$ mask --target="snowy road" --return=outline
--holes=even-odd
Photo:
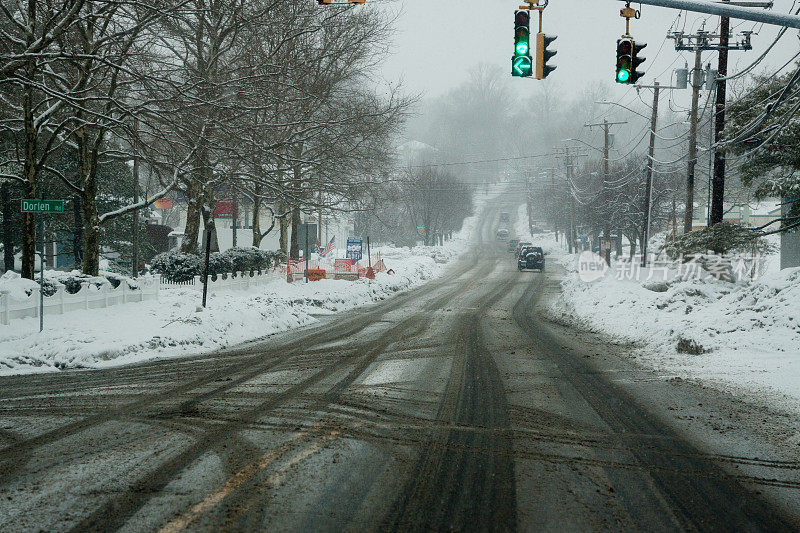
[[[492,238],[499,211],[517,212],[511,198],[490,201],[473,250],[440,279],[372,307],[231,352],[108,370],[0,378],[0,530],[156,531],[469,530],[793,530],[799,528],[800,471],[796,456],[783,456],[741,418],[757,408],[687,383],[666,382],[624,360],[624,348],[543,320],[537,309],[559,291],[557,268],[546,274],[517,272],[511,256]],[[756,415],[768,421],[773,414],[761,411]]]

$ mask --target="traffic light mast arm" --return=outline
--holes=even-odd
[[[800,16],[759,10],[722,3],[716,3],[703,0],[635,0],[641,4],[670,8],[722,16],[772,25],[800,29]],[[619,0],[628,3],[630,0]]]
[[[520,6],[519,9],[522,10],[534,11],[538,11],[539,15],[539,29],[538,33],[542,33],[542,29],[543,27],[542,23],[543,13],[544,9],[548,6],[550,0],[522,0],[528,4],[527,6]]]
[[[630,7],[630,2],[628,1],[625,8],[620,11],[620,16],[626,19],[626,33],[621,38],[627,38],[631,37],[630,30],[630,18],[639,19],[640,17],[640,12],[635,9]]]
[[[344,0],[335,2],[331,0],[317,0],[317,4],[326,6],[331,5],[331,6],[336,5],[361,4],[365,4],[366,0]]]

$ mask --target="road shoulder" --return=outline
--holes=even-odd
[[[795,416],[750,398],[745,399],[715,388],[699,380],[686,379],[642,365],[637,360],[637,349],[634,345],[622,343],[600,333],[556,320],[547,312],[547,303],[558,297],[563,269],[551,268],[541,286],[542,293],[532,311],[564,348],[580,355],[599,372],[616,375],[613,381],[636,399],[645,409],[688,439],[690,443],[709,455],[729,473],[736,477],[757,494],[761,494],[778,507],[795,516],[800,508],[800,433]]]

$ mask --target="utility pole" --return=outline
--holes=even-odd
[[[721,141],[725,125],[726,81],[728,62],[728,51],[730,27],[730,19],[726,16],[721,16],[720,35],[721,33],[718,69],[720,78],[717,82],[716,89],[715,136],[715,145]],[[722,222],[724,210],[725,169],[726,171],[724,152],[717,149],[714,153],[714,173],[712,183],[710,225]],[[724,0],[726,4],[730,0]]]
[[[610,163],[609,158],[610,146],[609,131],[611,126],[627,124],[627,122],[609,122],[605,118],[602,123],[588,124],[584,127],[602,127],[604,132],[604,165],[603,188],[601,199],[601,203],[604,207],[603,211],[607,210],[610,202],[608,184],[610,180]],[[604,237],[606,249],[605,254],[604,253],[606,262],[610,267],[611,263],[611,250],[610,246],[611,240],[611,225],[612,217],[610,211],[603,216],[604,222]]]
[[[654,162],[654,154],[657,125],[660,86],[657,81],[654,84],[654,100],[652,108],[651,125],[650,140],[648,156],[648,162],[646,182],[643,231],[642,236],[642,267],[646,267],[647,263],[647,251],[650,232],[652,197],[652,189]]]
[[[693,69],[691,82],[692,86],[692,102],[690,124],[689,155],[688,163],[686,189],[686,200],[684,222],[684,233],[692,232],[694,215],[693,211],[694,205],[695,171],[697,160],[697,136],[699,97],[701,82],[702,78],[701,73],[702,61],[701,57],[702,51],[698,41],[695,52],[695,64]]]
[[[720,33],[716,35],[702,31],[695,35],[687,35],[680,31],[671,33],[667,36],[676,40],[675,49],[679,51],[696,51],[717,50],[719,54],[719,68],[718,75],[724,79],[718,79],[709,72],[708,89],[716,80],[716,99],[714,117],[714,123],[715,133],[713,146],[720,141],[725,124],[725,112],[726,90],[724,77],[727,73],[728,55],[731,50],[752,50],[751,39],[752,32],[746,31],[740,33],[744,37],[734,44],[730,44],[730,25],[728,16],[723,16],[721,24]],[[713,175],[711,186],[711,212],[709,218],[709,225],[722,221],[723,213],[724,186],[725,176],[725,160],[722,152],[715,150],[714,155]],[[693,139],[690,143],[690,150],[695,149],[694,157],[690,154],[689,162],[692,179],[696,162],[696,122],[695,120]],[[685,218],[685,229],[691,230],[691,221],[688,213]],[[700,66],[696,60],[695,69],[696,78],[700,76]],[[698,84],[699,80],[695,79],[693,83],[693,91]],[[694,40],[694,44],[684,42],[685,39]],[[718,44],[710,43],[714,39],[720,39]],[[687,210],[694,206],[692,197],[692,203],[687,205]],[[693,103],[696,96],[693,92]]]
[[[581,153],[576,150],[571,152],[569,147],[565,145],[563,153],[554,150],[554,155],[557,157],[563,156],[565,161],[565,165],[567,184],[567,192],[569,196],[570,204],[570,211],[567,231],[568,235],[567,237],[569,248],[569,252],[577,251],[577,231],[576,214],[575,197],[573,189],[574,165],[574,159],[578,157],[588,157],[587,153]]]
[[[711,107],[711,115],[709,119],[709,147],[708,162],[707,187],[706,212],[706,220],[707,226],[710,226],[710,218],[711,194],[713,175],[713,170],[715,159],[716,150],[714,145],[715,127],[715,106]],[[707,79],[709,82],[709,90],[716,91],[716,82],[712,73],[709,62],[707,66]]]
[[[571,220],[570,225],[569,252],[573,253],[577,244],[576,218],[575,199],[572,183],[573,175],[573,162],[569,152],[569,148],[565,146],[565,158],[567,182],[570,200],[570,214]]]
[[[552,167],[548,169],[550,173],[550,196],[554,198],[556,194],[555,175],[555,168]],[[560,241],[559,240],[559,233],[558,229],[560,225],[556,221],[556,242]],[[555,221],[559,219],[554,216]]]

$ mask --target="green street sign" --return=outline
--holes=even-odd
[[[26,213],[41,213],[43,214],[64,213],[64,200],[49,200],[27,199],[21,199],[21,212]]]

